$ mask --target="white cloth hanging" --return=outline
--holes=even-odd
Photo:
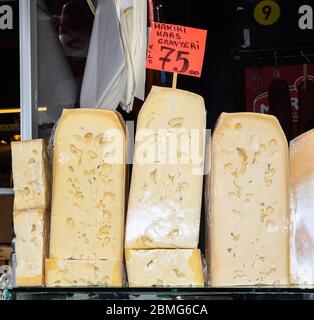
[[[81,107],[90,107],[110,109],[116,109],[119,105],[128,112],[132,110],[134,97],[144,100],[145,86],[145,66],[146,46],[147,40],[146,29],[147,7],[146,0],[98,0],[97,5],[96,12],[85,71],[83,81],[80,102]]]
[[[81,107],[90,107],[110,109],[116,109],[121,101],[122,93],[125,86],[125,71],[126,61],[121,38],[120,26],[117,14],[114,0],[99,0],[97,6],[90,43],[87,59],[81,91],[80,103]]]

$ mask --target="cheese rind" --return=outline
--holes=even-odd
[[[50,196],[51,192],[50,185],[50,169],[45,140],[40,139],[35,140],[21,141],[11,143],[12,157],[12,164],[14,187],[14,211],[32,209],[50,209]]]
[[[200,287],[204,286],[204,278],[200,250],[196,249],[169,249],[135,250],[131,250],[127,249],[125,253],[128,281],[130,287],[175,286],[196,287]]]
[[[153,87],[140,112],[138,119],[135,146],[135,152],[128,207],[125,247],[129,249],[172,248],[196,248],[198,244],[202,193],[204,154],[204,131],[206,127],[206,116],[203,98],[197,95],[186,91],[168,88]]]
[[[20,211],[14,212],[13,216],[14,220],[14,229],[16,237],[15,244],[15,249],[17,265],[16,270],[16,286],[40,286],[44,285],[44,259],[46,258],[48,245],[48,214],[45,210],[31,209],[33,210]]]
[[[313,198],[314,190],[314,130],[310,130],[290,142],[290,163],[291,205],[291,264],[290,268],[291,272],[291,283],[299,285],[314,285],[314,217],[313,213],[314,207],[314,202]]]
[[[289,182],[288,147],[284,134],[276,118],[272,116],[252,113],[237,113],[233,114],[222,114],[218,121],[212,140],[211,191],[210,234],[210,258],[211,286],[252,285],[285,285],[289,283],[289,205],[288,186]]]
[[[46,287],[81,287],[90,286],[113,287],[122,287],[123,283],[123,264],[121,261],[105,260],[62,260],[46,259]]]
[[[54,163],[50,247],[50,259],[88,259],[95,260],[99,259],[122,260],[123,250],[125,191],[125,129],[120,118],[116,112],[112,111],[96,109],[75,109],[71,110],[64,110],[55,134],[54,151]]]

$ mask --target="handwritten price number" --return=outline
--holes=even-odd
[[[277,22],[280,17],[280,8],[278,4],[273,0],[263,0],[256,5],[254,9],[254,17],[257,22],[262,25],[267,26],[271,25]]]
[[[180,73],[185,73],[189,68],[189,62],[188,58],[187,58],[190,53],[191,52],[182,51],[174,49],[169,47],[163,46],[161,46],[161,51],[166,53],[164,57],[160,57],[159,59],[162,63],[162,67],[161,65],[162,70],[166,70],[166,64],[171,62],[172,57],[175,55],[175,61],[178,62],[182,61],[182,66],[180,70],[176,67],[173,68],[173,72]],[[199,75],[199,72],[191,70],[187,71],[191,74]]]

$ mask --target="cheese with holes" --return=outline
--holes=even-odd
[[[204,154],[204,142],[206,123],[206,116],[203,98],[198,95],[178,89],[153,87],[142,108],[138,118],[132,176],[128,208],[125,247],[132,249],[159,248],[196,248],[198,244],[202,193]]]
[[[290,142],[290,168],[291,198],[291,279],[292,283],[300,285],[314,285],[314,197],[314,130],[310,130]]]
[[[284,134],[276,118],[269,115],[247,113],[223,114],[219,118],[212,140],[211,193],[210,233],[211,237],[211,256],[210,260],[211,282],[212,286],[257,285],[284,285],[289,283],[289,207],[288,184],[289,180],[288,145]]]
[[[71,110],[64,110],[55,133],[52,205],[50,244],[50,259],[104,259],[121,260],[123,249],[124,225],[125,190],[125,129],[119,114],[113,111],[98,109],[75,109]]]
[[[126,250],[125,255],[129,286],[134,287],[171,286],[200,287],[204,286],[204,278],[200,250],[196,249],[153,249],[149,250]]]
[[[31,209],[33,210],[18,211],[14,212],[13,216],[14,222],[14,229],[16,237],[15,244],[15,249],[17,265],[16,270],[16,286],[40,286],[44,285],[44,261],[47,255],[48,241],[47,234],[48,236],[48,214],[46,211],[38,209]]]
[[[41,139],[35,140],[11,142],[12,156],[12,164],[14,187],[14,210],[37,209],[49,209],[50,205],[50,168],[48,163],[48,159],[46,151],[46,145],[45,141]]]
[[[123,265],[121,261],[105,260],[62,260],[46,259],[46,287],[82,287],[86,286],[117,287],[122,287],[123,281]]]

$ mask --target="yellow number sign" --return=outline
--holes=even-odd
[[[254,11],[254,17],[257,22],[258,23],[262,25],[268,26],[273,24],[277,22],[280,17],[280,8],[277,2],[276,2],[272,0],[265,0],[261,1],[255,6]]]

